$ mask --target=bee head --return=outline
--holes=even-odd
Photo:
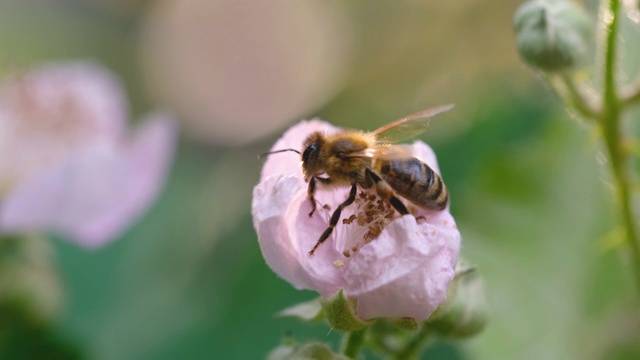
[[[309,181],[309,178],[313,176],[318,175],[324,172],[324,167],[320,157],[321,148],[322,148],[325,142],[324,137],[320,132],[314,132],[304,141],[304,149],[302,155],[302,165],[305,178],[305,181]]]

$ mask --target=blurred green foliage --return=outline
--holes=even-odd
[[[422,6],[413,2],[350,2],[347,13],[356,32],[354,65],[343,91],[313,114],[341,126],[368,129],[431,105],[454,102],[458,107],[432,124],[433,130],[422,137],[435,148],[444,178],[452,195],[451,208],[463,235],[463,256],[476,265],[486,284],[492,310],[489,326],[481,335],[465,343],[436,341],[423,358],[436,359],[631,359],[638,355],[638,324],[629,319],[630,282],[613,249],[602,253],[599,243],[612,227],[606,172],[595,160],[598,151],[581,125],[560,109],[558,100],[518,62],[509,32],[516,3],[471,1],[467,4]],[[66,307],[56,326],[62,336],[82,346],[90,359],[252,359],[264,357],[286,337],[339,344],[340,335],[322,324],[310,326],[293,319],[275,317],[279,310],[314,297],[313,293],[295,290],[271,271],[261,257],[250,215],[251,190],[257,181],[261,164],[255,156],[269,148],[279,134],[245,147],[227,148],[198,144],[183,137],[166,189],[151,211],[117,241],[97,252],[81,250],[62,239],[55,239],[57,258],[66,293]],[[130,94],[134,114],[148,109],[150,102],[144,93],[136,61],[136,29],[146,7],[123,10],[87,1],[31,1],[1,0],[0,5],[0,71],[51,60],[95,58],[123,77]],[[625,51],[637,58],[637,47]]]

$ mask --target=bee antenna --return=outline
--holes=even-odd
[[[281,149],[283,150],[279,150],[263,153],[259,155],[258,154],[258,159],[262,159],[262,158],[272,154],[285,152],[290,151],[300,154],[301,153],[297,150],[293,149]]]

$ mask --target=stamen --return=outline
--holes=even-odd
[[[375,193],[367,191],[361,191],[358,195],[355,201],[355,213],[342,220],[343,225],[362,227],[362,231],[358,231],[357,228],[352,228],[358,232],[360,238],[350,241],[353,245],[348,249],[343,251],[343,254],[347,259],[360,250],[365,245],[376,239],[381,234],[384,229],[397,215],[393,207],[389,202],[382,199]]]
[[[353,214],[347,219],[343,219],[342,222],[343,224],[348,225],[352,223],[353,221],[357,219],[357,216],[354,214]]]

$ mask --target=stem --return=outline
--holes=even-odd
[[[628,154],[623,147],[623,141],[620,126],[622,107],[618,97],[615,80],[616,53],[620,0],[610,0],[608,9],[609,13],[605,15],[606,42],[605,47],[603,112],[600,121],[610,159],[610,164],[616,187],[617,203],[621,217],[632,259],[637,289],[640,295],[640,246],[631,205],[631,192],[630,183],[626,168]]]
[[[585,87],[575,83],[574,77],[567,74],[560,75],[560,79],[565,88],[566,92],[567,92],[569,101],[574,108],[585,118],[592,119],[597,119],[600,115],[600,111],[596,105],[589,101],[583,89]]]
[[[615,71],[617,48],[618,20],[618,14],[620,7],[620,0],[610,0],[609,4],[608,13],[604,15],[605,23],[604,31],[606,32],[605,56],[604,63],[605,70],[604,77],[604,98],[605,106],[609,111],[616,110],[619,114],[616,85],[615,82]]]
[[[343,346],[344,347],[343,354],[353,359],[357,357],[364,343],[364,339],[365,329],[361,330],[350,332],[345,335]]]
[[[431,333],[426,325],[423,325],[416,336],[411,339],[402,350],[395,354],[395,359],[400,360],[404,360],[417,359],[425,343],[428,339],[428,337]]]

